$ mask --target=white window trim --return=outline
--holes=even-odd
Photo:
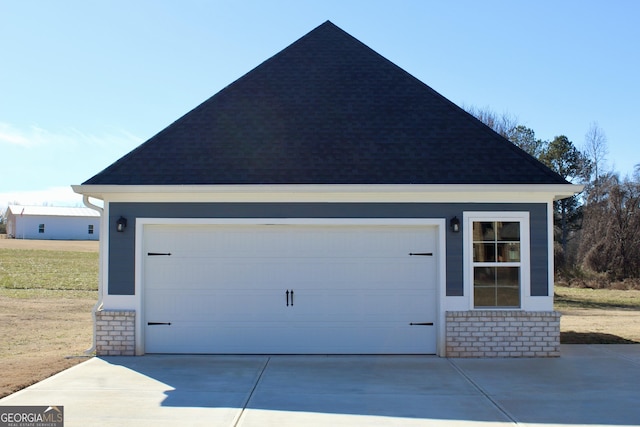
[[[530,252],[530,216],[529,212],[517,212],[502,211],[498,212],[463,212],[463,241],[464,295],[468,295],[469,307],[470,310],[505,310],[520,311],[525,310],[529,307],[530,293],[530,273],[531,269]],[[520,241],[521,253],[521,259],[520,263],[521,269],[520,307],[487,307],[475,308],[474,303],[473,274],[473,221],[518,221],[521,225],[521,237]]]

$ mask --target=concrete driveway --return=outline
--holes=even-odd
[[[64,405],[65,426],[326,426],[384,426],[589,425],[629,426],[640,424],[640,345],[564,345],[559,359],[449,359],[415,356],[155,356],[94,358],[1,400],[0,405]]]

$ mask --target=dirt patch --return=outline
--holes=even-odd
[[[85,252],[98,252],[99,246],[99,241],[85,241],[47,240],[8,239],[0,239],[0,249],[22,249],[43,250],[62,251]]]
[[[589,332],[583,333],[571,331],[561,333],[561,342],[564,344],[637,344],[637,342],[625,339],[615,335],[604,333],[593,333]]]
[[[98,241],[66,241],[42,240],[0,239],[0,251],[5,251],[5,256],[0,261],[0,277],[13,284],[13,274],[25,274],[27,282],[31,282],[34,286],[0,286],[0,360],[2,371],[0,378],[0,397],[10,394],[85,360],[84,351],[92,346],[93,328],[91,310],[97,300],[97,293],[93,284],[78,286],[73,285],[79,278],[88,281],[97,281],[97,257],[87,257],[88,253],[98,253]],[[18,255],[33,262],[31,270],[23,272],[13,263],[14,257],[7,255],[7,249],[15,249]],[[45,280],[51,269],[64,276],[65,282],[52,278],[48,279],[54,286],[35,286],[39,279]],[[47,264],[45,258],[37,254],[43,250],[52,253],[61,252],[58,261]],[[72,268],[79,263],[85,268],[76,271]],[[81,253],[77,256],[70,252]]]
[[[561,342],[568,343],[640,343],[640,311],[634,310],[608,309],[565,309],[560,311],[562,315],[561,322]]]
[[[85,360],[83,351],[91,346],[93,330],[91,311],[96,299],[92,297],[70,299],[64,298],[37,298],[33,299],[11,298],[0,295],[0,338],[2,342],[2,349],[0,353],[0,362],[2,366],[2,375],[0,375],[0,398],[48,377],[58,372]]]

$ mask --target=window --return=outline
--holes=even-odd
[[[528,283],[528,214],[513,212],[491,217],[484,213],[469,213],[466,223],[467,231],[467,248],[470,249],[468,264],[469,268],[468,279],[472,296],[473,308],[479,309],[492,308],[522,308],[522,298],[524,294],[524,287],[529,288]]]
[[[39,224],[38,232],[41,234],[43,234],[45,231],[45,224]]]
[[[92,224],[88,225],[88,233],[89,235],[93,235],[94,233],[94,225],[90,225]]]

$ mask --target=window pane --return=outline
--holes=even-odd
[[[474,243],[473,248],[474,246],[474,262],[495,262],[495,244],[491,243]]]
[[[474,307],[520,307],[520,267],[474,267]]]
[[[520,222],[497,222],[496,225],[498,232],[497,241],[520,241]]]
[[[519,243],[498,243],[497,246],[498,258],[498,262],[520,262],[520,247]]]
[[[481,286],[490,286],[495,287],[496,281],[496,267],[474,267],[474,287]]]
[[[518,288],[510,287],[498,287],[496,292],[497,300],[496,305],[502,307],[520,307],[520,293]]]
[[[494,222],[473,222],[473,241],[495,241]]]
[[[520,277],[520,267],[500,267],[496,269],[496,282],[498,286],[519,287]]]
[[[476,287],[474,290],[474,305],[476,308],[481,307],[496,307],[496,287]]]

